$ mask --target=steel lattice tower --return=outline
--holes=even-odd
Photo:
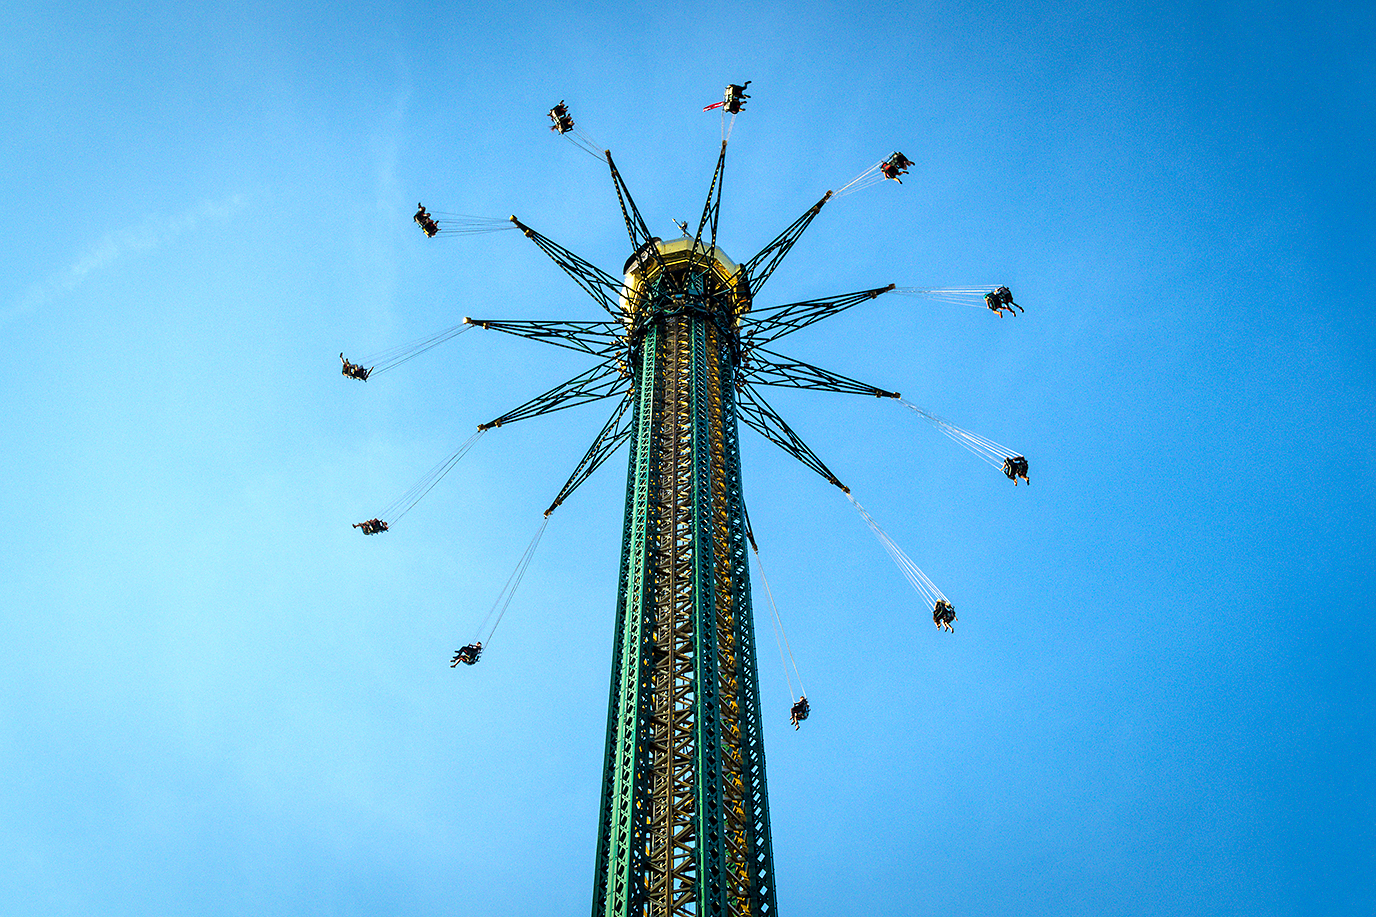
[[[738,269],[721,255],[686,240],[655,244],[659,258],[644,257],[627,276],[634,404],[594,895],[594,915],[770,914],[776,911],[737,432],[735,374],[739,361],[738,317],[743,303],[730,284]]]
[[[455,653],[452,665],[475,663],[508,606],[551,514],[624,443],[630,445],[592,910],[593,917],[766,917],[777,913],[747,546],[755,548],[743,497],[738,425],[747,425],[849,495],[847,489],[765,400],[759,389],[772,386],[899,399],[899,395],[765,348],[779,338],[896,289],[894,285],[761,308],[759,292],[833,194],[827,193],[748,261],[737,265],[716,246],[729,127],[745,102],[747,84],[725,87],[724,110],[721,148],[696,233],[666,242],[651,234],[609,152],[604,153],[633,253],[615,277],[520,222],[467,217],[437,220],[421,205],[414,219],[430,238],[441,232],[488,232],[514,225],[589,294],[611,320],[464,319],[464,323],[538,340],[596,357],[595,366],[485,424],[450,457],[383,513],[394,522],[435,486],[485,430],[594,401],[615,398],[616,408],[544,515],[542,524],[472,643]],[[1026,457],[902,402],[1012,480],[1028,480]],[[933,605],[933,623],[950,631],[955,608],[855,500],[851,500],[916,590]],[[353,364],[340,353],[344,375],[365,381],[468,329],[457,327],[382,355],[375,365]],[[968,289],[900,291],[960,302],[972,296],[997,313],[1020,311],[1006,286],[990,292]],[[905,174],[911,161],[897,151],[841,187],[838,194]],[[598,156],[562,101],[549,112],[556,131]],[[377,517],[354,525],[368,535],[388,531],[390,522]],[[795,725],[809,714],[801,695],[790,712]]]
[[[633,251],[619,278],[610,275],[517,220],[512,221],[610,314],[612,321],[522,321],[465,319],[470,323],[598,356],[598,365],[484,425],[479,431],[595,400],[616,398],[618,406],[548,510],[547,517],[624,442],[630,447],[592,917],[775,914],[776,904],[747,550],[750,537],[742,492],[737,423],[749,425],[841,489],[847,490],[756,390],[766,385],[898,397],[892,393],[765,349],[763,344],[894,289],[887,287],[756,309],[755,296],[830,197],[830,191],[747,263],[736,264],[716,247],[726,144],[724,140],[696,235],[666,242],[650,234],[614,162],[605,154]]]

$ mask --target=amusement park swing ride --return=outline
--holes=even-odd
[[[721,111],[723,141],[697,231],[667,241],[650,233],[612,157],[579,128],[563,100],[550,110],[551,130],[606,163],[632,251],[618,277],[602,270],[512,216],[508,221],[418,210],[414,218],[427,237],[517,229],[562,268],[608,316],[606,320],[528,321],[476,318],[355,364],[340,354],[343,375],[363,382],[473,328],[504,332],[579,351],[594,360],[593,367],[487,423],[394,503],[357,527],[367,536],[386,532],[442,479],[486,431],[596,400],[615,404],[610,416],[552,503],[473,641],[457,651],[450,664],[475,666],[509,606],[553,512],[624,444],[629,456],[593,902],[593,916],[775,914],[777,910],[764,761],[763,734],[747,547],[759,558],[742,493],[738,427],[744,423],[844,492],[932,612],[936,626],[950,632],[956,619],[952,603],[885,532],[765,399],[761,390],[770,386],[868,395],[900,402],[1013,481],[1029,481],[1025,457],[941,419],[891,392],[795,359],[772,349],[778,339],[882,295],[897,293],[986,307],[1000,315],[1020,310],[1007,287],[926,290],[880,287],[776,306],[759,301],[762,288],[827,202],[865,187],[900,178],[913,163],[898,151],[824,196],[753,257],[737,263],[717,246],[723,176],[731,127],[746,104],[748,83],[726,87],[722,100],[703,109]],[[812,710],[800,682],[789,716],[796,729]],[[783,630],[760,567],[778,635]]]

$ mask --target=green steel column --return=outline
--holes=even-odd
[[[646,671],[651,603],[649,599],[648,546],[653,534],[649,506],[657,475],[654,457],[655,398],[658,391],[655,358],[658,335],[653,327],[645,335],[644,346],[652,355],[635,368],[634,436],[631,443],[608,722],[594,896],[594,917],[633,914],[635,903],[643,899],[644,824],[639,810],[645,775],[642,737],[649,684]]]

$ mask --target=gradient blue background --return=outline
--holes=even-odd
[[[554,515],[522,589],[479,667],[451,671],[448,654],[471,636],[609,406],[586,407],[490,432],[434,492],[385,537],[365,538],[348,526],[387,505],[482,423],[589,365],[575,353],[476,331],[363,386],[341,378],[336,354],[373,352],[473,317],[597,319],[597,306],[518,233],[426,240],[411,222],[412,205],[522,220],[612,272],[629,252],[604,167],[546,130],[545,110],[561,98],[616,159],[654,231],[699,214],[719,142],[719,117],[700,113],[728,81],[754,81],[729,149],[720,244],[744,261],[819,197],[895,149],[916,161],[909,176],[827,206],[762,294],[765,305],[878,286],[1010,285],[1025,316],[888,296],[779,342],[782,351],[883,387],[1029,456],[1033,486],[1017,488],[891,401],[779,390],[770,400],[957,606],[956,634],[943,634],[843,496],[770,444],[744,431],[746,500],[815,714],[798,733],[787,725],[788,692],[761,601],[759,642],[779,906],[783,915],[1367,915],[1376,910],[1372,688],[1373,400],[1373,9],[1369,3],[999,4],[490,4],[482,8],[310,3],[126,9],[19,2],[0,10],[0,330],[5,344],[0,459],[0,912],[19,915],[481,915],[585,913],[590,899],[625,463],[619,454]]]

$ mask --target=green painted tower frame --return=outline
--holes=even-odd
[[[636,914],[774,914],[776,909],[738,438],[735,380],[740,360],[738,322],[741,301],[729,282],[734,265],[694,245],[653,243],[659,255],[628,275],[634,404],[594,892],[594,917]]]
[[[608,313],[612,321],[523,321],[464,319],[468,323],[573,349],[600,358],[596,366],[486,424],[479,431],[588,402],[617,397],[617,407],[545,514],[549,515],[625,442],[630,448],[592,908],[593,917],[739,917],[777,914],[761,712],[747,552],[750,535],[743,496],[738,427],[748,425],[844,491],[849,491],[759,394],[763,385],[898,398],[892,393],[763,348],[774,340],[894,289],[894,285],[759,309],[753,298],[832,195],[830,191],[749,261],[738,265],[717,248],[717,228],[727,144],[723,142],[696,235],[666,242],[650,234],[609,152],[605,154],[633,251],[620,277],[613,277],[512,217],[512,221]]]
[[[755,547],[743,494],[738,427],[748,426],[849,495],[849,490],[766,401],[760,390],[769,386],[900,399],[900,395],[784,355],[765,345],[896,289],[893,285],[761,308],[760,290],[832,197],[906,173],[911,161],[898,151],[816,202],[753,257],[737,265],[716,246],[728,139],[748,83],[726,86],[723,108],[723,141],[696,233],[666,242],[650,233],[610,153],[604,153],[633,252],[617,276],[602,270],[511,216],[510,220],[603,309],[609,321],[464,319],[464,323],[565,347],[596,358],[596,365],[487,423],[395,506],[403,516],[456,463],[484,430],[595,401],[615,398],[616,407],[556,497],[527,549],[473,643],[457,652],[451,665],[474,664],[504,613],[552,513],[624,444],[630,445],[591,917],[773,917],[777,907],[747,546]],[[935,625],[950,631],[955,608],[855,500],[851,500],[917,592],[932,604]],[[904,403],[1013,481],[1027,480],[1027,458]],[[997,314],[1019,310],[1006,286],[988,292],[966,289],[900,291],[954,301],[980,300]],[[450,328],[367,370],[344,359],[343,374],[363,380],[458,334]],[[462,228],[431,218],[422,205],[415,218],[429,238],[442,231],[489,232],[501,222],[476,218]],[[562,101],[548,114],[561,136],[574,131],[574,121]],[[794,725],[809,715],[808,699],[799,695],[789,713]],[[376,518],[353,526],[373,535],[390,527]],[[598,154],[586,136],[569,137],[586,152]]]

